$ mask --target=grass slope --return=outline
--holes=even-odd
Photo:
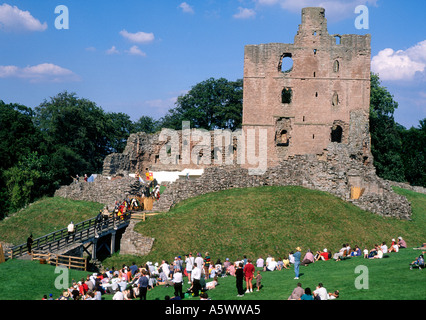
[[[298,187],[267,187],[241,189],[233,189],[208,194],[183,201],[169,212],[152,217],[136,225],[135,230],[146,236],[155,238],[155,242],[151,253],[144,258],[144,262],[165,259],[172,261],[174,256],[183,255],[189,252],[203,252],[208,251],[213,259],[228,257],[232,259],[240,259],[244,254],[254,259],[260,255],[265,256],[269,254],[279,257],[286,256],[299,245],[305,252],[309,247],[312,251],[327,248],[332,251],[340,249],[342,243],[349,242],[352,246],[357,245],[370,248],[375,244],[384,241],[390,244],[392,238],[403,236],[409,246],[414,247],[426,241],[425,236],[426,225],[425,212],[426,196],[401,189],[397,192],[404,192],[413,202],[413,221],[404,221],[383,217],[364,211],[353,205],[327,193]]]
[[[167,213],[151,217],[135,226],[138,232],[156,238],[152,253],[143,257],[123,256],[116,254],[104,261],[104,265],[119,267],[124,263],[168,260],[172,261],[174,256],[183,255],[190,251],[203,253],[209,251],[213,261],[227,257],[234,261],[245,255],[255,260],[260,255],[285,256],[297,246],[301,246],[304,253],[308,247],[314,250],[326,247],[333,251],[337,251],[343,241],[370,248],[376,243],[390,240],[400,235],[405,238],[409,247],[415,247],[426,241],[426,195],[396,188],[396,192],[405,195],[411,201],[413,210],[412,221],[402,221],[378,216],[362,210],[327,193],[296,187],[261,187],[248,189],[233,189],[204,195],[184,201]],[[421,252],[410,249],[406,249],[397,254],[393,253],[383,260],[366,260],[362,258],[353,258],[340,262],[328,261],[301,268],[301,280],[303,287],[314,287],[321,281],[328,290],[340,290],[342,300],[381,299],[389,300],[406,299],[425,299],[424,270],[408,270],[408,264]],[[35,237],[65,227],[71,219],[76,222],[95,216],[102,205],[80,201],[74,201],[58,198],[48,198],[36,203],[7,220],[0,222],[0,240],[15,243],[24,242],[29,232],[33,232]],[[45,294],[53,293],[56,298],[61,292],[54,287],[58,276],[54,267],[28,261],[10,260],[0,265],[0,300],[38,300]],[[296,284],[293,269],[263,274],[264,290],[244,296],[243,300],[258,299],[287,299]],[[208,294],[214,300],[236,300],[235,277],[220,278],[220,285]],[[358,290],[354,284],[358,275],[354,270],[359,264],[368,267],[368,290]],[[148,293],[148,299],[164,299],[164,295],[173,295],[173,288],[158,287]],[[70,270],[69,280],[85,277],[87,272]]]
[[[7,243],[12,243],[16,245],[25,243],[28,236],[32,233],[34,238],[36,238],[66,227],[72,220],[75,224],[96,216],[103,205],[99,203],[83,201],[78,201],[57,197],[46,197],[34,203],[5,220],[0,221],[0,240]]]

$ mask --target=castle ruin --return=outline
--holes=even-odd
[[[207,138],[201,142],[191,140],[192,129],[177,132],[178,152],[169,154],[175,161],[165,163],[161,161],[161,152],[170,141],[161,133],[150,134],[140,133],[130,135],[126,148],[122,154],[112,154],[107,156],[104,162],[103,176],[128,175],[136,172],[191,169],[204,169],[204,173],[195,180],[179,180],[169,185],[154,206],[155,211],[166,211],[181,200],[206,193],[237,187],[252,187],[268,185],[296,185],[329,192],[366,210],[385,216],[410,219],[411,207],[406,198],[393,192],[390,182],[377,177],[370,148],[369,119],[370,93],[370,35],[328,34],[324,8],[303,8],[302,21],[292,44],[273,43],[245,46],[244,59],[243,119],[242,130],[233,133],[227,143],[218,148],[214,140],[215,132],[207,132]],[[235,160],[242,154],[254,153],[266,155],[267,161],[265,171],[256,175],[249,172],[247,163],[239,163]],[[56,195],[79,199],[86,188],[97,188],[95,184],[77,189],[72,185],[61,188]],[[247,137],[252,132],[263,132],[266,139],[255,139],[254,145],[238,150],[238,139]],[[218,162],[214,160],[225,158],[226,149],[230,151],[234,158],[231,162]],[[196,156],[189,162],[181,158],[185,149]],[[96,202],[96,194],[107,194],[98,190],[91,190]],[[106,184],[104,179],[99,188]]]

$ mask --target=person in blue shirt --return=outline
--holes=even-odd
[[[296,251],[293,255],[294,259],[294,264],[295,278],[293,279],[299,279],[299,269],[301,257],[301,248],[297,246]]]
[[[139,294],[140,300],[146,300],[146,297],[149,281],[148,277],[145,275],[147,274],[145,270],[142,270],[142,274],[139,279],[138,284],[139,290]]]
[[[314,298],[312,294],[311,290],[308,286],[306,289],[305,287],[305,293],[301,296],[300,300],[314,300]]]

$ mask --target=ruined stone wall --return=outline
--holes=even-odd
[[[205,169],[204,174],[196,180],[179,180],[169,186],[161,196],[160,200],[154,203],[153,211],[167,211],[173,206],[183,200],[207,193],[234,188],[241,188],[267,186],[284,186],[293,185],[328,192],[365,210],[384,216],[402,219],[411,219],[411,206],[406,198],[393,192],[390,183],[377,177],[373,166],[360,166],[358,160],[342,155],[339,150],[329,150],[326,161],[321,161],[310,155],[297,156],[282,162],[276,167],[268,168],[266,173],[262,175],[250,175],[247,169],[229,166],[225,167],[213,167]],[[351,187],[364,188],[364,194],[357,200],[351,199]]]
[[[272,43],[246,46],[244,58],[244,87],[243,126],[245,130],[257,128],[267,130],[267,141],[268,163],[272,166],[276,165],[280,159],[295,155],[312,154],[320,154],[332,140],[332,132],[338,125],[342,130],[340,143],[347,144],[350,138],[366,141],[366,152],[370,151],[368,126],[361,125],[362,131],[350,131],[352,113],[362,114],[364,123],[368,124],[370,88],[370,35],[330,35],[327,30],[327,24],[324,8],[303,8],[302,13],[302,22],[292,44]],[[293,63],[291,70],[282,70],[282,64],[291,59]]]
[[[128,196],[137,194],[141,192],[142,187],[137,179],[126,176],[116,176],[113,180],[101,175],[98,175],[94,182],[86,182],[82,181],[77,183],[73,183],[69,185],[62,186],[55,192],[54,196],[66,198],[74,200],[79,200],[97,202],[108,206],[111,210],[114,206],[116,200],[121,201]]]

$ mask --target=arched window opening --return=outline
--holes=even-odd
[[[331,142],[334,142],[341,143],[342,141],[343,130],[341,126],[340,125],[336,125],[332,128],[331,135]]]
[[[285,88],[282,90],[281,97],[281,102],[287,104],[291,103],[292,99],[292,89],[290,88]]]
[[[339,63],[339,61],[337,60],[335,60],[333,64],[333,70],[334,72],[338,72],[339,70],[339,66],[340,68]]]
[[[284,73],[287,73],[292,71],[293,67],[293,63],[292,54],[290,53],[284,53],[281,57],[278,68],[278,70]]]
[[[339,102],[339,98],[337,93],[336,92],[333,94],[332,101],[332,106],[338,106]]]
[[[341,43],[341,36],[340,35],[336,35],[334,36],[336,43],[336,45],[340,45]]]

